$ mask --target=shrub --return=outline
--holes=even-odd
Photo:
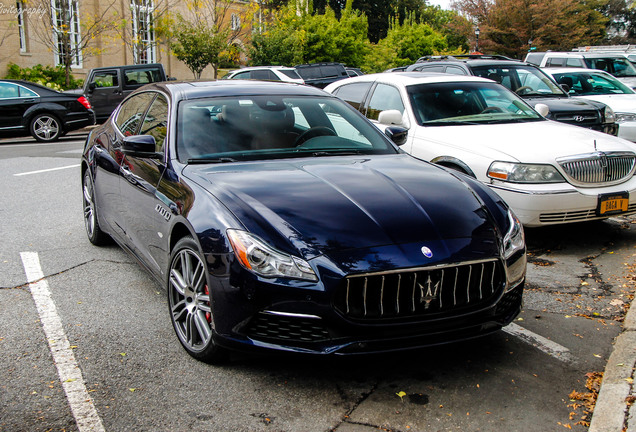
[[[23,68],[11,62],[8,66],[8,74],[3,78],[10,79],[19,79],[36,83],[59,91],[64,90],[82,87],[83,80],[74,79],[71,75],[70,85],[67,87],[65,84],[66,80],[65,69],[61,65],[56,67],[37,65],[31,68]]]

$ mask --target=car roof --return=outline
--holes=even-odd
[[[400,84],[406,86],[417,84],[430,83],[455,82],[483,82],[492,83],[492,80],[474,76],[459,75],[442,73],[424,72],[388,72],[386,73],[369,74],[339,81],[333,84],[337,85],[349,82],[363,82],[367,81]]]
[[[278,81],[240,80],[210,80],[206,81],[173,81],[152,83],[141,88],[147,90],[153,89],[160,90],[176,95],[183,99],[193,99],[207,97],[244,96],[266,95],[305,96],[331,96],[331,95],[317,88],[294,83]]]
[[[53,94],[61,94],[57,90],[44,86],[40,84],[24,80],[10,79],[0,79],[0,82],[7,82],[15,84],[18,84],[31,89],[35,89],[43,91],[51,92]]]
[[[564,73],[587,73],[591,72],[604,74],[608,75],[610,74],[605,71],[597,69],[585,68],[577,68],[571,67],[567,68],[555,67],[551,67],[549,68],[544,68],[543,71],[549,74]]]
[[[283,66],[277,65],[274,65],[270,66],[258,66],[246,67],[238,69],[231,70],[229,73],[233,73],[238,72],[254,70],[266,69],[287,70],[295,70],[295,68],[293,67]]]

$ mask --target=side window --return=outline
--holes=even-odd
[[[559,67],[564,66],[565,60],[567,59],[561,58],[549,58],[546,63],[546,66],[555,67]]]
[[[118,78],[116,70],[110,70],[108,71],[100,71],[96,72],[91,81],[91,84],[95,83],[95,87],[99,88],[106,87],[116,87],[119,85]]]
[[[236,74],[231,78],[233,79],[250,79],[250,71],[245,71],[247,72],[240,72]]]
[[[581,60],[576,58],[569,58],[567,59],[566,60],[566,66],[571,67],[582,67],[585,65],[583,65]]]
[[[276,80],[277,78],[271,71],[264,69],[266,70],[255,70],[251,71],[251,75],[250,77],[251,79],[264,80]]]
[[[416,69],[417,71],[426,72],[436,72],[443,73],[444,71],[444,66],[442,65],[437,65],[433,66],[422,66]]]
[[[163,95],[158,95],[152,104],[145,117],[139,135],[152,135],[155,139],[157,152],[162,152],[167,131],[168,111],[168,105],[167,101]]]
[[[341,86],[337,90],[334,94],[348,103],[356,109],[360,110],[362,102],[372,83],[370,82],[361,82],[359,83],[349,84]]]
[[[132,69],[124,70],[124,85],[127,87],[138,87],[142,85],[154,82],[157,82],[161,80],[161,74],[159,68],[136,68]]]
[[[117,126],[123,135],[126,136],[136,135],[143,116],[150,102],[154,96],[155,93],[145,92],[136,95],[124,102],[120,110],[117,115],[115,122]]]
[[[446,72],[447,73],[459,75],[467,75],[466,71],[463,68],[455,66],[447,66],[445,73]]]
[[[17,85],[10,83],[3,82],[1,83],[0,84],[0,99],[4,99],[15,98],[19,97],[19,89]]]
[[[387,110],[397,110],[404,114],[404,106],[398,89],[394,87],[384,84],[378,84],[373,93],[368,105],[366,115],[369,119],[378,120],[380,112]]]
[[[25,87],[19,86],[19,97],[24,98],[28,98],[39,97],[39,95],[33,91]]]

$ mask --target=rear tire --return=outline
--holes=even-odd
[[[31,120],[30,127],[30,132],[33,138],[40,142],[50,142],[58,140],[63,132],[63,129],[61,123],[58,118],[51,114],[38,114]]]
[[[173,327],[184,349],[195,359],[210,363],[219,363],[228,359],[228,351],[215,343],[214,318],[212,314],[212,293],[209,288],[207,273],[204,259],[200,255],[198,246],[192,237],[187,236],[178,241],[171,254],[167,286],[168,302]]]

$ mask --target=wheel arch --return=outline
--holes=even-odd
[[[476,175],[468,165],[462,161],[454,157],[448,156],[440,156],[431,160],[431,164],[432,163],[451,169],[457,170],[474,178],[476,178]]]

